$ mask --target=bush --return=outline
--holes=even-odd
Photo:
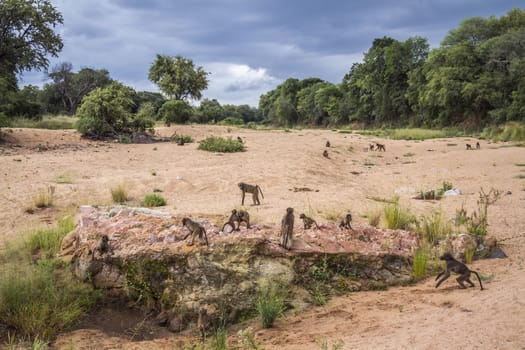
[[[113,202],[121,204],[127,202],[128,198],[128,192],[127,188],[125,184],[118,184],[118,185],[110,190]]]
[[[161,196],[155,193],[151,194],[149,194],[145,196],[142,202],[142,205],[146,207],[152,207],[165,206],[166,204],[166,200]]]
[[[256,301],[256,308],[258,312],[263,328],[268,328],[272,327],[275,320],[278,317],[283,314],[284,308],[285,294],[279,286],[275,283],[271,283],[271,286],[267,285],[261,287],[259,294]]]
[[[187,122],[190,118],[193,112],[193,108],[184,101],[180,100],[167,100],[161,107],[158,112],[159,119],[163,119],[167,126],[173,123],[182,124]]]
[[[83,100],[77,111],[77,115],[79,119],[76,125],[77,130],[84,136],[89,136],[98,138],[113,137],[124,134],[130,134],[134,131],[138,131],[133,124],[133,115],[131,112],[134,103],[132,99],[134,93],[132,89],[117,82],[113,82],[108,86],[97,88],[89,93]]]
[[[211,136],[200,142],[198,149],[213,152],[222,152],[226,153],[231,152],[240,152],[244,151],[244,145],[236,140],[234,140],[230,137],[226,138]]]
[[[219,125],[226,125],[235,126],[239,126],[244,124],[244,120],[242,118],[234,117],[227,117],[219,122]]]

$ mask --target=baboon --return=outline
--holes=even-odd
[[[260,205],[260,201],[258,195],[260,191],[260,193],[263,199],[265,197],[264,196],[261,189],[258,185],[253,185],[247,184],[243,182],[239,182],[238,185],[242,192],[242,198],[241,205],[244,205],[245,193],[250,193],[252,194],[253,204],[256,205]]]
[[[328,151],[326,150],[323,151],[323,155],[325,158],[329,158]]]
[[[238,142],[242,144],[243,142],[242,138],[238,136],[237,139]]]
[[[96,252],[101,256],[106,253],[108,253],[113,254],[113,250],[110,245],[109,241],[109,237],[106,235],[102,235],[99,240],[99,241],[96,246],[92,253],[93,260]]]
[[[294,223],[294,217],[293,208],[290,207],[286,209],[286,213],[282,219],[280,236],[281,240],[281,246],[286,249],[290,250],[292,246],[292,239]]]
[[[177,141],[177,145],[182,146],[184,145],[184,139],[181,135],[181,137],[179,137]]]
[[[480,143],[478,142],[476,142],[476,149],[479,150],[480,148]]]
[[[331,145],[329,141],[326,141],[326,147],[328,147],[328,149]]]
[[[195,238],[198,237],[201,243],[205,243],[208,247],[208,242],[205,228],[201,225],[199,223],[195,222],[190,219],[186,217],[182,219],[182,225],[186,227],[187,228],[189,232],[183,239],[184,241],[190,234],[192,237],[191,242],[190,242],[186,245],[191,246],[195,243],[194,242]]]
[[[301,214],[300,214],[299,218],[303,220],[304,228],[305,229],[310,229],[315,223],[315,226],[318,230],[319,228],[319,227],[315,220],[307,216],[303,213]]]
[[[349,213],[347,213],[343,219],[342,219],[340,223],[339,228],[344,229],[344,228],[351,229],[353,230],[352,226],[351,228],[352,215]]]
[[[249,213],[246,211],[233,209],[231,213],[231,215],[227,222],[223,225],[222,230],[223,232],[226,225],[227,225],[231,226],[234,231],[239,231],[241,222],[245,222],[247,225],[248,230],[250,228],[250,224]],[[235,222],[237,222],[238,223],[237,228],[235,226]]]
[[[208,326],[209,321],[207,311],[208,310],[202,307],[198,310],[197,328],[198,328],[201,341],[204,341],[206,338],[206,329]]]
[[[471,287],[475,287],[474,283],[470,279],[471,273],[474,273],[477,277],[480,284],[480,289],[483,290],[482,282],[477,272],[469,269],[466,265],[460,262],[454,258],[451,254],[447,252],[438,259],[446,261],[446,266],[445,271],[441,272],[436,278],[436,282],[439,278],[439,280],[435,287],[438,288],[444,281],[450,277],[451,272],[461,275],[455,279],[460,284],[461,288],[466,288],[463,282],[465,281],[469,283]]]
[[[386,151],[385,146],[384,144],[376,143],[376,150],[379,151]]]
[[[472,146],[470,144],[466,144],[466,150],[472,150]]]
[[[370,151],[374,151],[375,149],[375,145],[373,144],[369,144],[369,149]]]

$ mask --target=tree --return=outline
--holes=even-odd
[[[60,36],[53,31],[54,27],[63,23],[62,15],[46,0],[0,0],[0,127],[8,125],[7,117],[15,114],[25,109],[26,105],[21,106],[17,96],[18,88],[16,75],[28,70],[34,69],[39,70],[47,68],[49,63],[47,55],[57,56],[63,46]],[[36,105],[32,105],[31,112],[35,110]]]
[[[153,120],[150,127],[141,122],[137,125],[134,121],[134,116],[131,111],[134,105],[133,100],[134,90],[118,82],[114,82],[107,86],[96,88],[84,98],[76,113],[79,118],[77,125],[77,130],[83,135],[97,138],[114,137],[121,135],[128,135],[136,131],[141,131],[153,126]]]
[[[168,126],[172,123],[176,123],[181,124],[185,123],[189,120],[191,116],[193,111],[191,106],[186,102],[182,100],[167,100],[158,111],[159,116],[163,119]]]
[[[48,68],[48,55],[57,56],[63,46],[61,37],[53,31],[56,26],[63,23],[62,15],[54,8],[48,0],[1,0],[0,5],[0,31],[1,35],[0,46],[0,76],[13,73],[18,74],[24,71],[35,69],[39,70]]]
[[[106,86],[112,81],[107,70],[103,69],[98,70],[90,68],[83,68],[77,73],[72,73],[72,64],[68,62],[64,62],[57,65],[48,73],[48,77],[53,80],[53,85],[46,87],[56,89],[60,97],[64,109],[67,113],[74,114],[83,98],[91,91],[98,87]]]
[[[174,57],[163,55],[158,55],[150,68],[148,77],[151,81],[159,86],[160,90],[164,93],[171,99],[182,100],[193,99],[198,100],[202,97],[201,92],[208,88],[208,72],[204,71],[202,67],[195,67],[192,59],[186,59],[179,55]]]

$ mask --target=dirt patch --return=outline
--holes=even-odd
[[[102,205],[111,203],[110,188],[120,183],[127,184],[132,206],[156,188],[167,201],[169,209],[179,213],[194,213],[223,216],[225,221],[233,208],[240,207],[241,194],[237,182],[258,183],[265,195],[260,206],[245,205],[254,224],[271,225],[279,223],[287,207],[294,207],[296,213],[304,212],[322,225],[334,221],[350,210],[356,225],[367,226],[365,214],[382,209],[386,201],[398,194],[400,203],[417,215],[429,214],[434,210],[442,209],[447,218],[454,218],[456,209],[463,207],[470,212],[475,209],[479,190],[493,187],[507,193],[489,209],[489,234],[499,239],[517,236],[505,242],[504,249],[509,258],[474,261],[472,268],[491,278],[483,292],[473,288],[459,291],[452,277],[436,290],[432,277],[415,286],[390,288],[386,291],[364,292],[333,298],[327,305],[296,314],[290,312],[270,330],[260,330],[257,320],[229,329],[233,343],[236,329],[252,325],[257,341],[266,349],[320,349],[317,340],[344,341],[344,349],[398,349],[473,348],[522,349],[525,345],[525,295],[522,291],[524,284],[525,238],[518,235],[525,233],[525,182],[519,178],[521,168],[515,165],[525,160],[525,148],[480,141],[481,150],[465,151],[465,143],[475,144],[476,140],[468,138],[419,141],[397,141],[324,130],[260,131],[213,126],[174,126],[158,129],[159,136],[169,137],[175,132],[191,136],[196,142],[179,147],[171,142],[129,145],[83,140],[73,131],[58,131],[15,129],[0,146],[0,239],[2,243],[49,222],[66,213],[77,213],[79,205]],[[60,335],[55,347],[98,348],[170,349],[180,347],[184,339],[170,334],[156,339],[130,343],[126,338],[88,328]],[[246,153],[216,154],[197,150],[197,142],[211,135],[241,137],[245,141]],[[37,192],[52,185],[56,187],[53,212],[23,212]],[[461,190],[461,195],[444,197],[439,201],[412,200],[418,191],[441,186],[444,180]],[[369,144],[377,141],[386,145],[386,152],[365,152]],[[327,139],[330,143],[330,159],[321,156]],[[314,189],[314,191],[288,191],[294,187]],[[35,148],[40,144],[49,147],[46,151]],[[411,153],[408,161],[403,155]],[[301,224],[296,215],[296,226]]]

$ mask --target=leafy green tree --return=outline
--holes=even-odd
[[[1,118],[5,122],[0,122],[0,127],[5,125],[6,116],[13,116],[17,111],[17,106],[20,102],[17,98],[16,94],[18,90],[16,75],[26,71],[34,69],[39,70],[48,68],[48,55],[57,56],[63,46],[62,39],[53,31],[56,26],[63,23],[62,15],[54,8],[48,0],[1,0],[0,5],[0,112],[5,116]]]
[[[191,59],[186,59],[179,55],[174,57],[165,55],[157,55],[155,60],[150,68],[148,78],[154,83],[158,85],[161,91],[167,95],[170,99],[183,100],[193,99],[198,100],[202,97],[201,92],[208,87],[208,73],[201,67],[196,67]]]
[[[131,111],[134,105],[133,100],[134,90],[118,82],[112,82],[110,85],[97,88],[88,94],[83,100],[77,111],[77,115],[79,119],[76,126],[78,131],[85,136],[97,138],[116,137],[120,135],[128,135],[135,131],[139,131],[143,126],[137,127],[134,123],[134,116]]]
[[[192,115],[193,111],[191,106],[186,102],[182,100],[168,100],[163,104],[158,113],[161,119],[165,121],[168,126],[172,123],[182,124],[188,121]]]

